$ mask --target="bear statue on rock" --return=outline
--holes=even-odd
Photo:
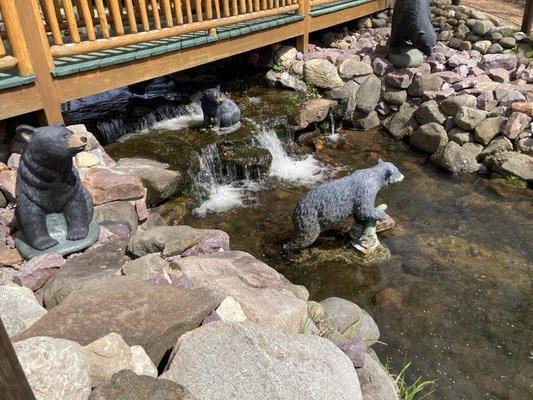
[[[19,164],[16,186],[16,208],[15,213],[18,227],[24,235],[26,242],[35,249],[42,251],[58,244],[57,240],[51,237],[48,231],[46,220],[48,214],[57,213],[63,213],[68,229],[66,239],[74,241],[87,237],[93,214],[93,202],[90,194],[83,186],[77,171],[73,164],[73,156],[85,149],[87,142],[87,138],[72,132],[62,125],[48,126],[39,128],[23,125],[18,127],[16,131],[26,142]]]
[[[431,10],[428,0],[396,0],[392,19],[391,34],[389,45],[391,53],[395,53],[401,48],[410,44],[428,56],[433,55],[433,47],[435,46],[437,39],[436,33],[431,21]]]
[[[374,206],[375,198],[380,189],[392,183],[401,181],[404,177],[393,163],[380,161],[373,167],[356,171],[348,176],[321,184],[307,194],[298,204],[293,214],[294,236],[292,240],[284,246],[287,251],[299,251],[313,244],[321,232],[338,227],[344,223],[349,217],[353,216],[356,222],[365,223],[372,223],[385,220],[388,216],[383,210]]]
[[[214,88],[205,90],[200,100],[203,116],[204,127],[212,126],[221,133],[228,133],[238,129],[240,126],[240,122],[241,112],[237,105],[223,94],[218,88]]]

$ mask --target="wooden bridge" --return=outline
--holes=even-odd
[[[0,0],[0,120],[42,109],[49,124],[62,121],[60,104],[71,100],[165,75],[295,37],[300,51],[307,49],[309,33],[381,11],[392,5],[392,0]]]

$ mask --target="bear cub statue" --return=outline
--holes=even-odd
[[[221,133],[229,133],[236,130],[240,127],[240,123],[241,111],[235,103],[227,97],[217,88],[212,88],[204,91],[201,97],[200,101],[203,114],[203,123],[204,127],[208,127],[212,126]]]
[[[433,48],[437,41],[436,33],[431,21],[431,10],[428,0],[396,0],[393,14],[389,46],[392,53],[398,51],[398,48],[409,45],[408,41],[416,48],[428,56],[433,55]]]
[[[404,177],[393,163],[380,161],[373,167],[356,171],[348,176],[321,184],[304,196],[295,209],[293,215],[294,235],[291,241],[284,246],[285,249],[292,252],[299,251],[313,244],[321,232],[338,227],[344,223],[350,216],[354,217],[356,223],[360,223],[381,221],[387,219],[387,214],[374,206],[375,198],[380,189],[392,183],[402,181]]]
[[[85,149],[87,142],[87,138],[73,133],[62,125],[48,126],[37,128],[26,125],[17,127],[16,132],[27,142],[22,153],[18,170],[16,186],[16,205],[15,214],[18,227],[24,235],[27,243],[36,249],[41,251],[55,246],[58,242],[48,234],[46,222],[46,214],[57,213],[63,213],[68,227],[67,239],[75,241],[85,238],[88,234],[93,215],[93,204],[91,195],[83,186],[78,173],[73,164],[73,156]]]

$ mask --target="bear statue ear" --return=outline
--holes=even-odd
[[[30,141],[32,136],[35,132],[36,128],[33,127],[28,125],[21,125],[16,128],[16,134],[21,136],[24,141],[28,142]]]

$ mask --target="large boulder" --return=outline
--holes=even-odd
[[[504,68],[508,70],[512,70],[516,69],[517,65],[517,57],[513,54],[485,54],[479,66],[486,71],[496,68]]]
[[[67,261],[59,254],[47,254],[35,257],[23,264],[18,273],[13,279],[14,282],[20,285],[31,289],[32,291],[36,291],[42,287]]]
[[[331,108],[337,105],[337,101],[321,98],[316,99],[311,99],[307,101],[300,107],[299,114],[297,118],[298,128],[303,129],[307,128],[311,124],[323,121],[329,113]]]
[[[95,287],[101,282],[116,276],[117,272],[124,263],[131,259],[125,254],[128,238],[124,238],[111,241],[103,245],[87,251],[79,256],[69,259],[63,266],[42,288],[43,302],[47,309],[53,308],[62,302],[67,296],[76,291]]]
[[[349,358],[330,341],[316,336],[287,334],[265,328],[252,323],[227,323],[218,321],[206,325],[183,336],[177,343],[168,369],[161,377],[181,384],[200,400],[226,400],[230,399],[269,400],[273,399],[284,400],[306,399],[323,400],[362,400],[361,392],[356,372]]]
[[[290,69],[291,65],[296,58],[298,51],[295,47],[291,46],[281,46],[274,54],[274,62],[282,66],[286,69]]]
[[[415,115],[416,118],[421,125],[432,123],[444,124],[446,117],[442,113],[439,108],[438,103],[434,100],[430,100],[425,102],[416,110]]]
[[[479,155],[479,159],[483,160],[485,158],[489,156],[500,152],[511,151],[513,150],[513,144],[509,139],[504,136],[498,136],[492,140],[483,150]]]
[[[165,272],[169,272],[171,269],[169,262],[156,253],[151,253],[134,260],[129,261],[124,264],[121,269],[122,273],[128,276],[132,276],[141,279],[152,279],[158,276],[162,276]]]
[[[445,146],[438,149],[431,157],[431,162],[435,165],[451,173],[470,173],[477,172],[480,167],[474,154],[465,147],[473,143],[468,143],[462,146],[450,140]]]
[[[378,361],[368,354],[365,353],[364,364],[361,368],[357,369],[357,373],[361,387],[362,395],[365,400],[399,400],[399,398],[394,381],[379,361]]]
[[[505,117],[494,117],[488,118],[482,122],[477,126],[474,131],[474,136],[476,141],[484,145],[488,145],[492,139],[502,132],[503,129],[507,120]]]
[[[188,390],[174,382],[166,379],[158,379],[149,376],[136,374],[130,370],[122,370],[113,375],[111,378],[93,391],[89,399],[92,400],[187,400],[197,400],[196,397],[192,396]]]
[[[348,81],[341,87],[328,92],[329,97],[340,102],[344,107],[344,111],[343,118],[347,119],[351,119],[356,106],[356,95],[360,85],[353,81]]]
[[[169,170],[169,165],[152,160],[140,158],[124,158],[119,160],[113,169],[139,178],[143,184],[147,189],[147,197],[146,201],[148,206],[154,206],[174,196],[180,189],[182,181],[182,174],[177,171]]]
[[[309,84],[324,89],[334,89],[343,86],[344,82],[339,75],[336,67],[328,61],[324,59],[313,59],[305,61],[304,67],[304,79]]]
[[[391,135],[392,136],[399,139],[403,138],[404,136],[413,132],[417,129],[418,123],[414,115],[415,110],[416,112],[416,107],[413,106],[406,102],[400,106],[400,107],[396,113],[385,123],[385,126]]]
[[[94,218],[97,222],[105,224],[109,222],[116,223],[127,223],[129,226],[132,232],[136,232],[138,227],[138,215],[135,207],[131,202],[125,201],[114,201],[100,205],[99,205],[94,208]]]
[[[308,294],[305,288],[291,284],[276,271],[264,263],[243,252],[231,251],[195,257],[178,258],[175,262],[176,267],[189,278],[194,288],[208,288],[225,296],[232,296],[241,306],[248,320],[266,326],[286,332],[294,333],[298,331],[307,314],[307,307],[306,302]]]
[[[0,286],[0,318],[4,325],[9,336],[13,336],[24,331],[31,326],[38,320],[46,314],[47,312],[37,301],[33,293],[30,289],[13,284],[9,284]]]
[[[91,392],[91,382],[87,363],[85,359],[80,345],[68,340],[49,337],[33,337],[22,341],[14,343],[14,348],[25,375],[37,400],[87,400]]]
[[[439,148],[446,145],[448,142],[448,138],[447,133],[443,126],[435,122],[433,122],[419,127],[410,137],[410,143],[415,147],[427,153],[434,153]]]
[[[286,71],[278,72],[271,70],[267,72],[265,77],[266,83],[271,87],[278,87],[287,89],[291,89],[295,91],[302,92],[306,92],[307,88],[307,84],[295,76]]]
[[[199,326],[203,319],[215,309],[219,302],[211,291],[204,289],[184,290],[169,286],[157,286],[150,282],[124,277],[115,277],[101,282],[86,289],[74,292],[26,331],[14,338],[15,341],[35,336],[47,336],[65,338],[86,345],[112,332],[120,334],[128,345],[141,345],[156,366],[182,334]]]
[[[443,112],[448,115],[454,117],[461,108],[462,107],[477,108],[477,98],[472,95],[464,94],[466,95],[460,95],[448,98],[444,100],[440,103],[440,107]]]
[[[510,116],[503,130],[503,134],[510,139],[516,139],[522,132],[531,122],[533,119],[526,114],[519,112],[513,112]]]
[[[533,182],[533,157],[529,155],[512,151],[504,151],[488,156],[485,160],[485,162],[490,169],[505,174],[512,174],[528,182]]]
[[[487,112],[483,110],[478,110],[477,108],[461,107],[455,116],[454,120],[456,125],[460,128],[466,131],[470,131],[474,130],[477,126],[485,120],[487,116]]]
[[[92,386],[97,387],[110,378],[117,372],[124,369],[133,370],[136,374],[157,377],[157,370],[152,362],[141,346],[128,346],[121,336],[114,332],[112,332],[83,347],[83,353],[88,363]]]
[[[365,62],[360,61],[352,59],[346,59],[340,63],[339,68],[339,73],[340,77],[347,80],[362,76],[365,76],[373,73],[373,69],[371,65]]]
[[[108,168],[98,167],[91,167],[85,173],[84,180],[84,184],[91,194],[95,205],[103,204],[108,202],[120,200],[131,200],[140,199],[144,197],[146,190],[140,180],[136,177],[125,173],[114,171]]]
[[[361,85],[356,95],[356,109],[367,114],[374,110],[378,103],[380,99],[381,93],[381,80],[373,75],[369,75]]]
[[[409,96],[414,97],[421,97],[427,91],[440,91],[444,83],[444,81],[440,76],[433,74],[429,75],[424,75],[416,76],[411,84],[408,89]]]

